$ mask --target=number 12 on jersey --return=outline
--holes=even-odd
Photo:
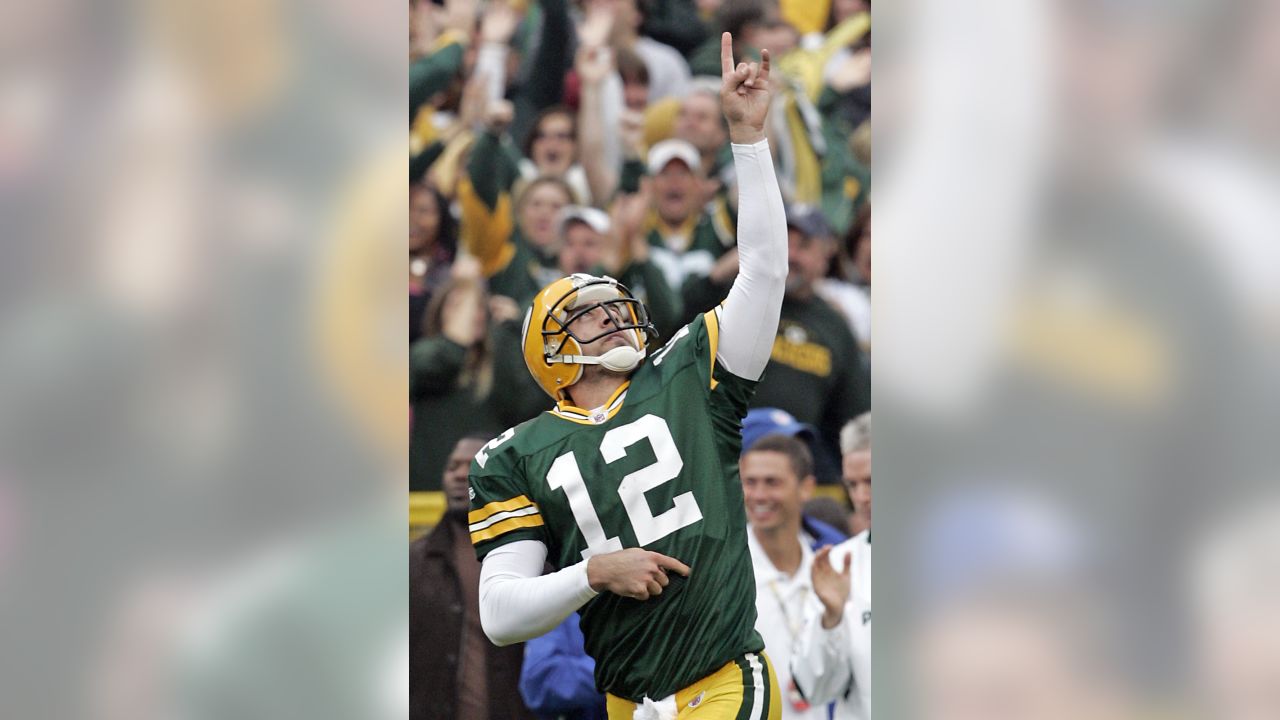
[[[612,463],[626,456],[627,448],[643,439],[648,439],[657,461],[624,476],[617,489],[637,540],[642,547],[701,520],[702,514],[691,490],[673,498],[673,507],[655,516],[650,510],[645,494],[677,477],[683,467],[683,462],[665,419],[648,414],[632,422],[608,431],[601,441],[600,452],[606,463]],[[555,460],[546,478],[552,490],[563,490],[577,525],[588,547],[580,553],[585,560],[593,555],[623,550],[619,536],[608,536],[592,503],[574,453],[570,451]]]

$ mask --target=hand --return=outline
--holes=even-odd
[[[643,601],[660,594],[670,581],[666,571],[670,569],[685,577],[689,576],[690,568],[674,558],[639,548],[630,548],[619,551],[593,556],[588,560],[587,571],[589,585],[598,592],[608,591],[618,595]]]
[[[611,221],[613,227],[620,237],[627,240],[639,234],[650,209],[651,197],[651,186],[649,178],[642,178],[637,192],[629,194],[619,194],[610,209]]]
[[[761,63],[739,63],[735,66],[733,58],[731,33],[724,32],[721,38],[722,78],[721,97],[722,108],[730,127],[730,138],[733,143],[751,144],[764,139],[764,126],[771,97],[769,86],[771,64],[768,50],[763,50]]]
[[[629,263],[643,263],[648,261],[649,253],[648,239],[642,229],[650,208],[651,194],[649,178],[642,178],[639,192],[631,194],[619,194],[610,209],[612,232],[614,243],[607,267],[610,272],[615,274],[621,272]]]
[[[851,55],[835,68],[827,80],[828,85],[837,93],[844,93],[857,87],[863,86],[871,81],[871,61],[872,57],[870,49],[863,49]]]
[[[445,0],[442,15],[442,20],[441,24],[444,29],[450,29],[460,31],[470,38],[475,26],[476,8],[476,0]]]
[[[410,29],[410,60],[415,60],[429,54],[438,33],[432,3],[424,1],[411,6]]]
[[[578,37],[580,46],[585,47],[599,48],[606,44],[613,27],[615,16],[612,4],[609,0],[591,0],[586,4],[584,20],[578,28]]]
[[[717,260],[708,276],[714,282],[719,285],[727,285],[735,279],[739,271],[739,260],[738,249],[734,247],[727,251]]]
[[[504,132],[511,123],[514,116],[514,111],[512,103],[506,100],[497,100],[489,102],[485,110],[484,123],[491,131],[497,134]]]
[[[851,554],[845,554],[842,571],[836,571],[830,561],[831,546],[824,546],[815,554],[811,572],[811,578],[814,590],[823,606],[822,628],[831,629],[838,625],[842,618],[845,605],[849,597],[851,588]]]
[[[472,255],[460,253],[455,259],[451,266],[450,277],[462,283],[474,284],[480,281],[482,277],[482,268],[478,259]]]
[[[519,16],[511,5],[500,0],[496,0],[489,4],[481,21],[480,33],[482,42],[503,45],[507,44],[517,28],[519,21]]]
[[[500,323],[520,318],[522,315],[521,309],[514,299],[500,295],[495,295],[490,297],[489,302],[489,310],[491,319],[493,323]]]
[[[614,69],[613,53],[609,47],[584,46],[578,50],[575,60],[575,70],[584,85],[597,85],[605,80]]]
[[[470,347],[480,340],[485,326],[482,321],[484,306],[484,289],[480,284],[467,282],[454,287],[445,299],[442,314],[443,319],[441,331],[446,338],[463,347]]]

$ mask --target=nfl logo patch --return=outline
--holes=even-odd
[[[705,691],[702,691],[689,702],[688,707],[690,708],[694,708],[700,705],[705,695]]]

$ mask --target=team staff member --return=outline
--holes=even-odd
[[[784,691],[782,714],[783,720],[826,720],[828,715],[826,706],[809,704],[796,689],[787,670],[793,647],[798,637],[812,593],[811,566],[815,550],[822,546],[841,542],[848,537],[836,529],[802,515],[803,504],[811,497],[815,484],[810,453],[804,441],[794,436],[770,433],[757,441],[741,456],[740,469],[749,526],[748,540],[755,574],[757,601],[757,628],[764,640],[767,652],[778,665],[780,686]]]
[[[472,457],[485,443],[488,437],[473,435],[459,440],[450,453],[441,484],[446,498],[446,513],[431,533],[410,545],[410,656],[414,665],[410,678],[410,720],[534,720],[521,699],[517,686],[524,650],[522,645],[494,649],[488,642],[480,627],[478,589],[480,568],[475,559],[466,529],[468,498],[467,471]]]
[[[596,685],[606,693],[609,718],[662,717],[689,720],[780,717],[780,698],[775,676],[755,627],[754,590],[737,463],[741,442],[738,430],[749,399],[768,359],[785,285],[785,216],[764,128],[769,102],[769,60],[734,66],[730,35],[722,36],[722,103],[729,124],[741,195],[740,274],[723,307],[693,319],[648,360],[645,349],[651,327],[643,305],[613,279],[579,274],[553,282],[537,296],[525,323],[525,358],[534,376],[558,402],[557,408],[496,437],[477,454],[472,469],[471,538],[483,563],[480,581],[481,618],[487,635],[499,645],[517,642],[545,633],[580,608],[586,650],[596,661]],[[558,571],[541,576],[547,561]]]
[[[871,595],[871,555],[870,532],[871,484],[870,417],[869,412],[850,422],[842,433],[846,488],[860,520],[865,521],[865,529],[847,541],[818,551],[812,563],[811,578],[816,602],[812,601],[791,660],[790,669],[798,687],[811,702],[836,701],[834,716],[837,720],[866,720],[870,719]]]

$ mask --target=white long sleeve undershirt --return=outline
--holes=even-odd
[[[739,187],[739,274],[721,310],[717,359],[727,371],[745,379],[757,380],[767,364],[776,332],[787,272],[787,234],[783,205],[767,140],[750,145],[732,144]],[[585,560],[554,573],[541,575],[548,550],[540,541],[524,540],[498,547],[487,554],[482,564],[479,595],[481,623],[488,638],[499,647],[545,634],[597,594],[588,584]]]
[[[546,545],[536,540],[521,540],[496,548],[487,554],[481,568],[479,599],[481,624],[488,638],[497,646],[505,646],[545,634],[597,594],[588,584],[585,560],[554,573],[541,575],[547,553]]]
[[[758,380],[767,365],[776,335],[788,270],[788,242],[784,207],[767,139],[751,145],[732,144],[739,189],[737,240],[739,256],[739,272],[720,312],[720,330],[717,359],[726,370],[743,379]]]

